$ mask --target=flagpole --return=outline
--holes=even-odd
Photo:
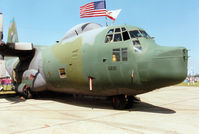
[[[107,28],[108,24],[107,16],[105,17],[106,21],[106,26]]]
[[[113,26],[115,21],[115,19],[112,23]]]
[[[107,16],[105,18],[106,22],[106,26],[107,28],[108,24]],[[105,6],[105,10],[106,8],[106,0],[104,0]]]

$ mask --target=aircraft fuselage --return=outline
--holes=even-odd
[[[30,78],[31,72],[26,75],[28,77],[23,77],[22,83],[26,83],[30,87],[32,91],[41,91],[46,89],[61,92],[80,94],[96,95],[105,96],[110,96],[123,94],[128,95],[134,95],[147,92],[158,88],[171,85],[176,84],[184,80],[187,74],[187,50],[182,47],[165,47],[157,45],[153,39],[147,35],[136,35],[137,33],[142,34],[143,30],[137,27],[122,25],[124,26],[114,26],[103,28],[94,29],[73,37],[63,40],[52,46],[40,47],[36,48],[36,53],[28,69],[33,72],[33,78]],[[112,40],[107,41],[109,35],[112,36]],[[112,28],[115,32],[109,33]],[[119,41],[117,40],[116,36],[119,36]],[[91,79],[92,84],[89,83]],[[40,76],[40,79],[36,79]]]

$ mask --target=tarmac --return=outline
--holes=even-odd
[[[139,95],[141,102],[136,102],[130,110],[114,110],[109,102],[102,98],[78,97],[75,98],[65,94],[53,94],[42,95],[34,99],[25,100],[15,96],[0,96],[0,134],[135,134],[199,134],[199,87],[184,87],[174,86],[172,87],[162,88],[148,93]]]

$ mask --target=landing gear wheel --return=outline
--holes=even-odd
[[[134,100],[134,96],[129,96],[127,97],[128,103],[127,101],[126,109],[128,109],[132,108]]]
[[[32,94],[29,87],[25,86],[23,91],[23,95],[25,99],[29,99],[32,98]]]
[[[124,95],[119,95],[117,96],[113,96],[112,99],[112,105],[114,109],[116,109],[121,110],[126,109],[128,102],[128,101],[125,97]]]

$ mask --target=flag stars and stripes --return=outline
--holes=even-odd
[[[104,1],[95,1],[97,2],[92,2],[80,7],[80,18],[93,17],[98,17],[105,16],[113,20],[114,22],[115,20],[119,14],[121,10],[122,9],[107,11],[106,8],[106,2]]]
[[[95,17],[106,16],[106,11],[107,13],[105,6],[105,1],[99,1],[95,2],[92,2],[80,7],[80,16],[81,18],[90,17]]]

